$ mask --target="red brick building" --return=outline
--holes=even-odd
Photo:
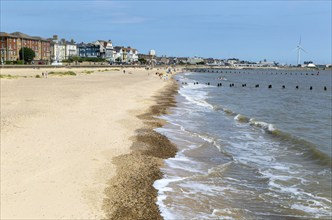
[[[35,56],[34,60],[37,61],[50,62],[50,51],[51,49],[50,40],[44,39],[40,37],[36,37],[27,35],[19,32],[15,32],[10,34],[4,32],[0,32],[0,62],[2,63],[6,61],[15,61],[19,60],[19,52],[22,47],[30,48],[35,51]]]

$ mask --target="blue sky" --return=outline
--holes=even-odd
[[[112,40],[114,45],[130,46],[138,49],[140,53],[147,53],[151,49],[156,49],[157,55],[178,56],[195,56],[221,58],[228,58],[235,57],[243,60],[258,61],[265,59],[282,63],[295,64],[297,53],[295,49],[301,35],[302,41],[302,46],[308,53],[302,53],[301,61],[311,60],[317,63],[332,63],[331,58],[331,1],[198,1],[103,1],[93,0],[57,1],[1,0],[1,31],[9,33],[19,31],[30,35],[48,38],[55,34],[68,40],[72,38],[77,42],[91,42],[99,39]]]

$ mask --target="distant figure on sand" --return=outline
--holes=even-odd
[[[124,75],[125,74],[125,70],[123,70]]]

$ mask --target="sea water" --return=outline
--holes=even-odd
[[[237,70],[221,69],[213,72],[186,72],[175,77],[180,86],[177,98],[177,107],[171,108],[171,114],[162,117],[170,123],[156,130],[168,137],[180,149],[175,157],[166,160],[163,168],[164,178],[155,182],[154,186],[158,191],[158,204],[164,219],[310,219],[314,218],[325,219],[332,219],[331,170],[332,109],[331,92],[332,76],[331,71],[261,70]]]

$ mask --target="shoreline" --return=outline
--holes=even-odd
[[[168,113],[168,109],[176,104],[175,99],[175,95],[178,90],[178,85],[173,81],[160,91],[154,98],[155,104],[151,106],[147,112],[137,116],[144,124],[142,128],[136,130],[136,135],[132,137],[133,143],[131,147],[131,153],[114,158],[113,163],[116,165],[117,173],[109,182],[105,192],[107,196],[104,200],[103,210],[105,211],[107,218],[112,219],[162,219],[160,211],[156,203],[158,194],[157,190],[153,187],[153,183],[157,180],[162,178],[163,175],[160,169],[163,164],[163,160],[175,156],[177,150],[176,146],[169,141],[165,136],[153,130],[164,125],[165,121],[155,117]]]

